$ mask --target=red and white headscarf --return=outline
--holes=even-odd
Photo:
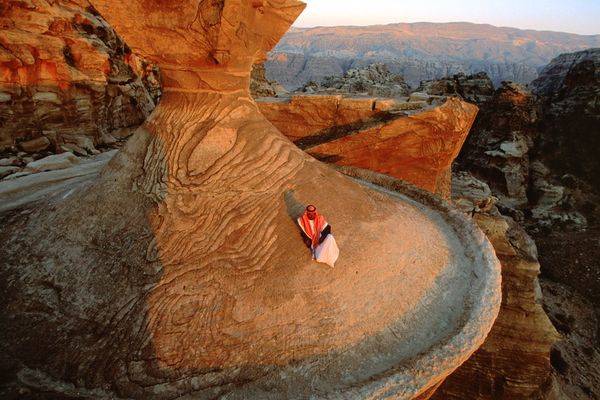
[[[323,216],[315,211],[316,215],[314,220],[312,220],[314,226],[311,226],[311,221],[308,216],[308,212],[306,210],[303,215],[298,219],[298,223],[305,234],[311,239],[313,248],[315,248],[319,243],[320,235],[322,231],[326,228],[328,224]]]

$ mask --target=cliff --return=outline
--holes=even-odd
[[[265,99],[258,102],[261,112],[285,135],[309,154],[320,160],[343,166],[350,166],[368,169],[404,180],[433,193],[449,198],[451,182],[450,172],[452,163],[457,156],[477,115],[477,107],[457,99],[450,99],[440,106],[428,106],[427,101],[405,102],[399,100],[315,95],[311,96],[295,96],[288,100],[274,100]]]
[[[562,55],[556,58],[540,73],[540,77],[532,83],[534,93],[540,97],[542,120],[541,131],[537,145],[536,157],[544,161],[555,175],[571,174],[589,184],[592,190],[597,193],[600,186],[600,163],[598,159],[597,150],[600,146],[600,105],[597,100],[600,95],[600,47],[580,52]]]
[[[452,197],[462,210],[472,215],[474,220],[491,241],[502,265],[502,282],[503,300],[498,319],[483,346],[464,364],[444,382],[433,398],[442,400],[457,399],[468,399],[475,400],[552,398],[547,395],[552,384],[551,349],[561,338],[542,307],[541,289],[538,279],[541,269],[535,244],[528,234],[510,217],[503,216],[498,212],[490,187],[466,173],[455,175]]]
[[[107,23],[90,6],[86,9],[74,2],[67,1],[55,2],[44,0],[9,1],[0,6],[0,151],[14,149],[31,153],[45,151],[58,152],[67,150],[88,155],[97,145],[109,140],[106,135],[117,128],[140,125],[154,108],[160,94],[159,71],[152,65],[132,54],[127,46]]]

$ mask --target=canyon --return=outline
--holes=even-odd
[[[556,242],[578,241],[593,247],[597,214],[593,168],[597,129],[598,51],[591,50],[560,56],[543,69],[532,90],[509,82],[497,87],[485,73],[448,75],[441,79],[419,81],[414,92],[393,71],[379,64],[347,69],[344,76],[306,85],[302,93],[288,94],[260,64],[280,51],[267,54],[303,7],[298,1],[226,1],[222,7],[206,4],[199,14],[183,0],[178,10],[134,2],[126,7],[107,0],[94,1],[97,10],[71,2],[52,3],[36,0],[0,12],[20,42],[5,54],[1,101],[0,206],[2,277],[2,349],[2,396],[171,398],[179,396],[249,398],[321,396],[325,397],[475,399],[584,399],[596,393],[594,305],[597,279],[578,242],[567,256],[551,252]],[[317,271],[294,241],[298,234],[292,222],[306,202],[316,199],[324,207],[343,250],[359,236],[362,244],[334,271]],[[49,57],[38,55],[56,36],[87,45],[79,57],[109,60],[94,64],[75,85],[74,68],[59,45]],[[196,20],[194,45],[204,49],[199,53],[168,46]],[[89,96],[90,90],[104,94],[103,100],[72,111],[71,96]],[[390,255],[382,261],[356,253],[382,239],[381,228],[386,231],[379,248]],[[367,312],[346,295],[360,282],[361,300],[380,292]],[[50,20],[77,27],[83,15],[97,28],[54,31]],[[41,74],[50,60],[72,75]],[[407,287],[422,294],[423,309],[407,299]],[[45,25],[13,24],[33,12]],[[572,137],[589,145],[549,152],[558,142],[573,146]],[[127,96],[110,75],[126,73]],[[40,93],[55,93],[61,102],[40,102]],[[31,108],[58,117],[32,120]],[[375,333],[376,343],[356,339],[366,331]],[[24,48],[36,55],[31,64],[22,64]],[[253,244],[243,232],[252,232],[266,248]],[[404,265],[401,277],[384,264]],[[152,43],[142,38],[137,12]],[[22,69],[38,72],[23,81]],[[448,246],[455,254],[444,268]],[[271,360],[263,366],[249,362],[258,358]],[[415,263],[425,272],[412,277]],[[342,325],[347,336],[333,338]],[[24,122],[4,129],[15,117]],[[591,357],[589,364],[578,355],[583,351]],[[453,201],[451,206],[426,191]],[[337,168],[317,162],[299,149]],[[463,302],[473,305],[460,314]],[[442,287],[427,286],[435,278]],[[474,288],[465,291],[465,278]],[[586,314],[590,324],[578,322]]]
[[[364,397],[425,398],[483,343],[498,313],[501,299],[499,262],[488,240],[467,216],[431,194],[376,172],[347,168],[339,172],[307,155],[282,135],[260,112],[249,92],[252,65],[262,61],[305,6],[297,0],[227,1],[196,4],[183,0],[175,4],[94,0],[93,4],[136,54],[161,68],[162,96],[158,106],[98,175],[2,215],[1,323],[2,391],[4,396],[143,398],[212,397],[249,398]],[[295,219],[309,201],[316,202],[333,224],[342,254],[335,269],[316,265],[301,241]],[[51,162],[46,157],[27,164],[33,175]],[[78,163],[69,155],[55,162]]]

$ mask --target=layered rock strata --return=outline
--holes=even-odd
[[[289,100],[262,100],[258,103],[262,113],[283,133],[303,149],[318,159],[342,166],[353,166],[372,170],[405,180],[424,189],[448,198],[450,193],[452,161],[457,157],[477,114],[477,106],[453,98],[436,107],[427,107],[427,102],[405,102],[387,99],[361,98],[348,98],[340,96],[296,96]],[[422,110],[407,113],[403,110],[411,108]]]
[[[351,180],[308,156],[281,135],[261,113],[249,94],[250,68],[270,50],[305,6],[296,0],[230,0],[198,3],[182,0],[165,2],[97,0],[93,3],[141,56],[161,66],[165,94],[157,109],[94,181],[80,186],[70,195],[53,197],[25,213],[12,213],[3,218],[0,279],[2,297],[0,343],[4,395],[25,394],[43,398],[76,396],[137,398],[218,397],[238,398],[375,397],[416,398],[433,389],[482,344],[497,314],[500,301],[500,267],[488,240],[463,215],[432,196],[407,190],[405,196],[388,190],[402,184],[389,178]],[[307,202],[315,202],[333,224],[342,254],[334,270],[315,264],[301,242],[295,218]]]
[[[502,264],[502,274],[503,300],[499,315],[490,334],[481,348],[464,364],[445,381],[434,397],[441,400],[456,399],[522,399],[545,398],[552,383],[551,348],[560,337],[542,307],[541,294],[538,280],[540,265],[537,259],[537,249],[532,239],[509,217],[500,215],[494,204],[495,200],[488,186],[467,173],[461,173],[454,177],[453,199],[464,212],[473,215],[473,219],[489,238]]]
[[[154,66],[135,56],[109,25],[90,6],[86,9],[76,2],[63,0],[59,1],[35,0],[17,1],[9,0],[0,6],[0,151],[13,148],[30,153],[38,153],[42,151],[59,152],[67,150],[85,154],[90,153],[96,145],[102,144],[102,137],[114,129],[141,124],[154,108],[160,94],[159,72]]]

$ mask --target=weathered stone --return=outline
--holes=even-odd
[[[111,136],[115,137],[116,139],[121,140],[128,138],[134,134],[135,130],[136,129],[128,128],[123,128],[110,132]]]
[[[117,144],[117,139],[113,136],[110,134],[106,134],[106,133],[102,135],[100,139],[100,144],[110,146],[115,144],[116,142]]]
[[[50,150],[58,150],[63,134],[78,134],[98,139],[102,134],[124,126],[136,126],[143,122],[152,110],[160,94],[157,69],[133,55],[112,29],[86,2],[37,0],[19,1],[9,0],[0,12],[0,46],[3,50],[0,56],[0,135],[0,149],[7,149],[23,139],[40,136],[42,131],[52,130],[55,134],[49,138],[55,146]]]
[[[64,146],[73,146],[77,149],[81,149],[86,152],[93,153],[96,149],[94,145],[94,141],[89,137],[78,135],[64,135],[62,139],[64,140]]]
[[[342,76],[333,76],[327,77],[318,83],[310,82],[298,91],[308,93],[349,94],[361,94],[373,97],[382,97],[395,98],[408,96],[410,92],[410,88],[401,76],[390,72],[385,64],[378,63],[362,68],[350,69]]]
[[[21,168],[16,166],[0,166],[0,179],[2,179],[21,170]]]
[[[452,175],[452,200],[462,211],[470,215],[482,212],[491,212],[497,199],[493,197],[491,190],[486,183],[476,179],[470,174],[466,172],[460,172]]]
[[[416,91],[438,96],[459,96],[466,100],[479,104],[487,100],[494,95],[495,90],[492,81],[484,71],[473,75],[457,74],[453,76],[435,80],[422,81]]]
[[[426,393],[469,357],[486,337],[500,306],[499,264],[488,241],[467,218],[433,195],[415,190],[390,177],[355,175],[353,180],[310,157],[289,142],[260,113],[249,92],[251,66],[263,59],[305,6],[296,0],[230,0],[200,3],[186,0],[166,2],[94,0],[94,5],[110,20],[134,51],[161,66],[165,93],[157,109],[92,183],[37,204],[32,214],[9,214],[0,235],[0,259],[4,260],[1,282],[11,282],[11,290],[2,291],[2,315],[11,321],[0,330],[0,348],[4,389],[26,390],[49,397],[71,396],[72,381],[76,383],[79,396],[143,398],[306,398],[312,395],[343,398],[373,398],[384,392],[391,397],[411,399]],[[317,203],[334,227],[342,254],[335,269],[318,267],[301,241],[295,219],[308,201]]]
[[[20,164],[18,158],[13,156],[8,158],[0,159],[0,166],[17,166]]]
[[[53,155],[31,162],[26,165],[26,170],[33,172],[39,172],[57,170],[71,167],[79,163],[80,159],[76,156],[68,152],[59,154]]]
[[[407,116],[402,114],[388,114],[378,111],[376,105],[378,100],[366,98],[352,99],[335,96],[295,96],[289,101],[262,101],[258,103],[262,113],[283,133],[303,149],[318,159],[340,165],[360,167],[387,174],[406,181],[446,198],[450,198],[450,168],[468,134],[477,113],[477,107],[457,99],[450,99],[441,106]]]
[[[541,111],[541,121],[538,138],[533,153],[534,158],[546,164],[551,172],[544,177],[545,182],[542,188],[533,188],[534,196],[548,197],[548,184],[554,186],[569,186],[565,192],[565,197],[570,198],[561,209],[557,208],[553,211],[557,216],[561,214],[569,220],[568,214],[575,209],[581,212],[582,216],[591,220],[600,220],[600,189],[600,164],[598,156],[600,145],[600,62],[600,47],[587,50],[558,56],[541,72],[539,78],[532,83],[533,91],[540,97]],[[564,224],[563,218],[557,218],[556,227],[567,226],[577,229],[577,224]],[[566,174],[572,176],[571,183],[567,185],[561,179]],[[580,228],[586,227],[584,223]]]
[[[474,211],[474,219],[490,240],[502,264],[503,301],[499,316],[484,345],[464,364],[445,381],[433,398],[442,400],[457,399],[521,399],[544,398],[552,380],[550,360],[551,347],[560,337],[549,320],[541,305],[541,293],[538,280],[540,266],[537,260],[537,249],[532,239],[511,218],[500,216],[495,207],[486,212]],[[472,176],[460,174],[455,181],[463,183],[454,187],[453,198],[464,204],[471,200],[475,211],[477,204],[490,195],[489,188],[482,182],[476,182]]]
[[[50,141],[45,137],[40,137],[38,138],[21,142],[19,143],[19,147],[26,152],[31,153],[40,152],[38,151],[46,150],[50,145]]]
[[[530,153],[537,135],[538,109],[534,96],[525,88],[519,85],[505,82],[495,93],[491,98],[480,105],[481,112],[473,127],[473,132],[468,138],[458,159],[461,169],[468,170],[477,177],[485,180],[489,185],[503,207],[515,209],[523,208],[528,205],[528,190],[530,178]]]
[[[254,98],[269,97],[274,97],[285,96],[287,93],[286,89],[275,81],[268,80],[265,75],[265,68],[263,63],[254,65],[251,77],[250,89],[251,93]]]
[[[414,92],[410,94],[409,101],[414,102],[426,102],[428,101],[430,97],[427,93],[418,92]]]
[[[114,150],[77,162],[73,160],[69,163],[64,163],[62,168],[56,168],[47,172],[28,171],[18,174],[14,174],[13,178],[0,184],[0,213],[28,206],[35,202],[41,201],[57,195],[62,196],[68,196],[76,191],[79,185],[95,180],[99,173],[114,156],[118,150]],[[52,157],[65,156],[62,154]],[[64,153],[73,157],[70,153]]]
[[[27,176],[33,173],[32,171],[20,170],[5,177],[4,180],[9,181],[7,180],[12,180],[17,179],[22,177]]]

